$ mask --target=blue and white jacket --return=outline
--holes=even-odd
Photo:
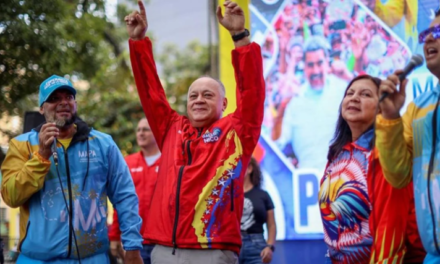
[[[107,228],[107,196],[117,210],[122,234],[122,242],[125,250],[138,250],[142,248],[142,240],[140,229],[142,221],[138,214],[138,200],[129,170],[117,146],[110,136],[89,128],[81,119],[75,119],[77,130],[67,150],[57,142],[58,165],[56,165],[52,157],[47,161],[38,154],[39,144],[39,133],[41,126],[28,133],[23,134],[11,140],[9,149],[1,169],[3,174],[1,194],[5,203],[12,207],[20,207],[20,232],[19,251],[27,258],[44,261],[77,259],[79,251],[81,259],[89,259],[88,263],[95,263],[94,256],[101,256],[108,251],[109,244]],[[78,244],[78,251],[74,245]]]

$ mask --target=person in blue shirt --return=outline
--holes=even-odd
[[[139,251],[142,247],[142,239],[140,229],[142,221],[138,213],[138,200],[129,170],[117,146],[110,136],[91,128],[77,116],[76,91],[70,81],[62,77],[54,75],[47,79],[40,85],[39,96],[40,113],[44,115],[46,122],[29,132],[13,138],[9,143],[9,148],[1,168],[2,173],[1,192],[4,202],[12,208],[20,207],[20,237],[18,247],[20,253],[17,264],[27,263],[68,264],[79,263],[109,263],[108,255],[109,243],[107,227],[107,196],[117,210],[122,234],[122,242],[126,251],[125,263],[138,264],[142,263]]]

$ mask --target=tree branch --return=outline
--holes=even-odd
[[[88,0],[84,0],[82,3],[83,9],[83,13],[87,13],[87,10]]]
[[[107,28],[104,32],[104,38],[113,48],[113,52],[114,52],[116,57],[119,57],[122,52],[118,42],[115,39],[108,30]],[[125,60],[121,60],[121,67],[125,70],[129,70],[129,68]]]

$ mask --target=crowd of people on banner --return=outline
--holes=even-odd
[[[410,56],[410,50],[389,30],[376,20],[372,11],[368,8],[353,1],[314,1],[289,1],[274,22],[262,46],[265,69],[269,71],[266,79],[267,93],[263,130],[292,161],[295,167],[323,170],[325,166],[324,154],[328,143],[331,139],[333,126],[337,118],[337,111],[347,85],[358,74],[368,74],[384,79],[396,69],[401,69]],[[309,120],[323,120],[320,124],[309,124]],[[311,140],[304,140],[308,134]],[[328,119],[323,117],[329,113]],[[315,159],[316,155],[322,158]]]
[[[78,116],[77,91],[68,79],[55,75],[49,77],[39,86],[39,108],[46,121],[31,131],[13,138],[1,167],[1,198],[8,206],[20,208],[19,263],[109,263],[116,258],[130,264],[150,263],[157,264],[189,263],[194,264],[244,264],[271,263],[275,250],[276,228],[273,202],[262,186],[264,178],[257,161],[252,155],[259,139],[265,117],[264,106],[278,91],[270,79],[284,77],[288,92],[279,98],[277,111],[284,112],[281,131],[271,131],[281,149],[290,142],[323,150],[324,157],[314,150],[301,153],[294,149],[299,166],[324,167],[318,198],[328,252],[322,258],[322,263],[440,263],[440,186],[438,136],[440,86],[424,93],[410,103],[403,117],[400,112],[405,100],[405,75],[402,70],[392,71],[382,70],[387,60],[400,69],[407,53],[398,45],[377,54],[382,42],[394,40],[357,7],[346,8],[347,13],[324,12],[333,7],[333,1],[311,1],[310,6],[296,0],[286,7],[276,32],[281,35],[301,32],[293,43],[280,43],[279,71],[265,80],[263,70],[265,56],[273,56],[273,47],[266,41],[262,48],[250,40],[250,32],[245,28],[245,13],[235,2],[227,1],[216,9],[218,21],[230,33],[234,46],[231,55],[235,74],[237,107],[230,115],[222,116],[228,104],[223,83],[209,76],[198,77],[188,88],[187,116],[180,115],[170,107],[156,69],[151,40],[146,36],[148,21],[144,4],[139,0],[139,9],[124,17],[129,37],[130,59],[140,101],[146,117],[138,121],[136,139],[140,151],[124,158],[112,137],[92,128]],[[435,77],[440,78],[440,10],[428,28],[419,35],[427,67]],[[114,206],[113,224],[107,225],[107,198]],[[307,108],[313,119],[306,120],[293,113]],[[345,19],[328,25],[326,13]],[[345,27],[357,27],[358,36],[348,36]],[[349,63],[359,71],[354,77],[344,67]],[[360,45],[366,49],[359,57],[355,45]],[[313,124],[321,115],[328,118],[321,124]],[[305,79],[296,78],[296,71],[304,71]],[[329,131],[318,131],[323,125],[335,128]],[[376,63],[381,71],[367,72]]]

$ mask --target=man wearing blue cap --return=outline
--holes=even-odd
[[[44,115],[46,122],[28,133],[23,134],[11,140],[8,152],[1,168],[2,175],[1,192],[4,202],[11,207],[20,207],[20,238],[18,248],[21,254],[16,263],[109,263],[108,253],[109,244],[106,219],[107,213],[107,195],[117,210],[122,234],[122,242],[126,251],[125,263],[142,263],[139,251],[142,247],[142,240],[140,229],[142,221],[138,214],[138,200],[129,170],[118,148],[110,136],[89,128],[86,123],[77,117],[76,91],[69,80],[53,75],[40,85],[39,97],[40,113]]]

